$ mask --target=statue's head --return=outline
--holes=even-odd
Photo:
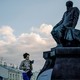
[[[66,2],[66,6],[69,7],[73,7],[73,2],[69,0],[69,1]]]
[[[73,2],[69,0],[69,1],[66,2],[67,11],[71,11],[70,10],[73,6]]]

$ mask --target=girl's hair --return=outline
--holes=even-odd
[[[29,55],[28,53],[24,53],[23,55],[24,59]]]

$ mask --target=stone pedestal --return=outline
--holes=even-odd
[[[56,58],[54,67],[53,68],[53,72],[52,77],[54,80],[58,79],[65,80],[80,80],[80,47],[59,47],[61,48],[56,48],[55,50],[55,54]]]
[[[39,78],[38,80],[42,80],[47,76],[49,75],[50,77],[49,76],[47,80],[80,80],[80,47],[55,47],[57,48],[52,48],[51,51],[49,51],[43,52],[43,57],[46,61],[44,66],[42,70],[41,71],[38,76],[41,75],[41,79]],[[45,73],[49,71],[50,70],[52,69],[51,73],[50,71],[51,75],[47,74],[44,78],[44,74],[42,73]]]

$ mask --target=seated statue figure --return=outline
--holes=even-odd
[[[79,18],[79,9],[77,7],[73,7],[73,2],[71,1],[67,1],[66,4],[67,11],[65,12],[63,16],[61,21],[57,24],[55,25],[51,32],[52,35],[56,42],[57,42],[58,46],[65,46],[63,47],[68,46],[77,46],[78,43],[79,45],[80,41],[80,34],[79,36],[80,32],[80,31],[76,29],[75,28]]]

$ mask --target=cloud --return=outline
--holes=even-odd
[[[50,32],[52,28],[52,26],[47,24],[43,24],[38,28],[34,28],[37,30],[34,30],[29,33],[23,33],[21,34],[17,37],[15,36],[13,32],[15,31],[9,26],[2,26],[0,29],[0,54],[1,56],[6,58],[9,63],[11,63],[11,61],[15,63],[13,64],[18,64],[19,66],[21,59],[22,61],[23,56],[22,58],[23,53],[27,52],[30,53],[31,57],[31,59],[34,59],[36,63],[35,64],[36,68],[38,64],[39,65],[38,61],[43,62],[43,57],[42,59],[43,55],[43,52],[47,50],[49,50],[53,47],[57,45],[56,44],[54,40],[53,41],[51,34],[50,36]],[[39,66],[38,70],[40,68]]]
[[[10,43],[11,43],[16,41],[16,38],[14,34],[13,33],[14,30],[9,26],[2,26],[0,29],[0,35],[3,41],[7,43],[7,44]]]
[[[41,34],[45,36],[49,36],[47,37],[51,36],[50,33],[53,27],[51,26],[53,25],[48,24],[50,25],[46,24],[42,24],[42,26],[41,24],[39,28],[33,27],[31,29],[32,32],[37,32],[35,33]]]
[[[13,49],[13,45],[14,45],[16,41],[16,37],[13,32],[15,31],[9,26],[1,26],[0,29],[0,53],[3,57],[4,56],[12,53]],[[10,52],[11,50],[11,53]]]
[[[40,32],[44,33],[48,35],[49,35],[52,29],[52,25],[42,24],[40,27]]]
[[[37,44],[41,43],[39,44],[45,44],[46,43],[44,39],[43,38],[42,39],[40,35],[32,32],[30,34],[26,33],[21,34],[18,39],[20,42],[21,43],[26,44],[24,43],[28,44],[32,44],[36,42]]]

